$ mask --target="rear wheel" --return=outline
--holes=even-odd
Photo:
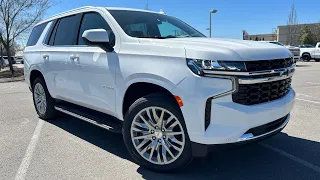
[[[171,98],[160,94],[153,94],[141,98],[131,105],[127,113],[126,114],[123,129],[124,141],[129,152],[135,161],[142,166],[151,170],[163,172],[176,170],[184,167],[188,165],[192,158],[191,153],[191,144],[186,129],[183,117],[179,108]]]
[[[37,77],[33,83],[33,89],[32,87],[33,93],[33,97],[34,105],[36,109],[37,113],[41,119],[47,120],[55,117],[55,114],[56,112],[54,108],[54,100],[50,95],[48,91],[47,87],[43,78],[41,77]]]

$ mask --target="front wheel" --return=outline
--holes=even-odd
[[[129,152],[135,161],[142,166],[149,169],[162,172],[173,171],[187,166],[192,159],[191,150],[191,144],[187,133],[186,128],[182,114],[176,102],[169,97],[159,94],[153,94],[141,98],[132,104],[126,114],[123,129],[124,141]]]

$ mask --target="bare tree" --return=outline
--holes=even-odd
[[[320,42],[320,21],[319,24],[318,22],[312,30],[311,29],[313,37],[313,38],[316,43],[319,42]]]
[[[2,69],[4,65],[3,54],[3,46],[1,42],[0,43],[0,72],[1,70]]]
[[[288,27],[287,42],[288,45],[292,45],[296,43],[297,43],[298,39],[299,29],[298,30],[297,13],[295,8],[295,4],[293,3],[291,7],[291,9],[290,14],[289,14],[287,23]]]
[[[52,0],[0,0],[0,41],[3,45],[7,53],[11,74],[14,75],[14,71],[12,65],[10,49],[14,44],[15,40],[26,33],[30,31],[33,26],[40,21],[45,12],[52,4]]]

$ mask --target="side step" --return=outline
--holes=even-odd
[[[83,107],[69,103],[65,102],[64,103],[60,103],[55,106],[56,110],[63,113],[74,117],[92,124],[105,129],[114,133],[122,133],[122,121],[112,116],[93,110]]]

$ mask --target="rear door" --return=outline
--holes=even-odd
[[[69,59],[70,49],[71,46],[75,45],[75,41],[76,35],[75,36],[76,19],[77,21],[76,14],[72,16],[64,17],[56,20],[49,33],[45,42],[46,46],[42,50],[41,56],[43,59],[48,70],[47,76],[48,80],[48,83],[51,83],[51,87],[53,88],[55,93],[55,97],[61,99],[68,100],[70,92],[70,86],[68,82],[68,78],[70,67],[70,63]]]
[[[70,49],[70,54],[72,65],[72,70],[70,71],[69,82],[71,89],[77,97],[73,97],[73,100],[77,103],[83,106],[106,113],[111,114],[115,111],[115,70],[118,62],[116,42],[115,35],[105,19],[99,12],[87,12],[82,14],[81,22],[77,39],[77,46]],[[107,52],[96,46],[87,46],[82,39],[82,35],[84,31],[91,29],[105,29],[109,35],[110,43],[115,47],[115,51],[111,52]]]

